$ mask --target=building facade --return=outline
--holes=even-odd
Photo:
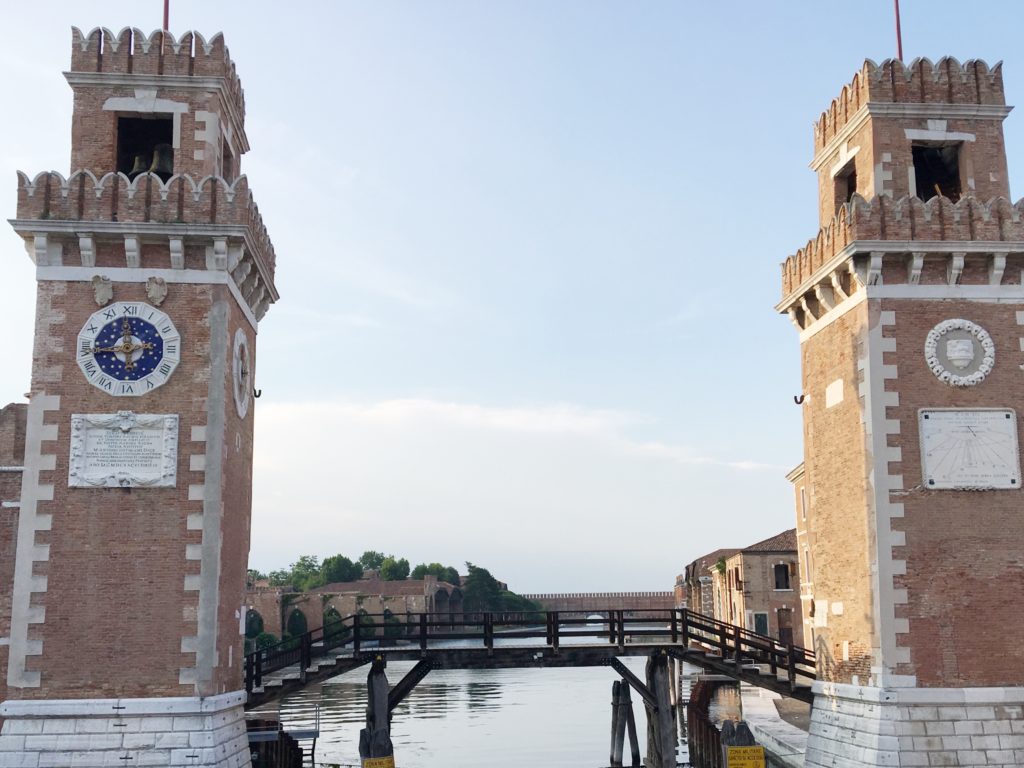
[[[1010,202],[1002,124],[1007,114],[1000,66],[946,59],[866,63],[815,124],[813,168],[818,175],[820,232],[783,265],[783,299],[776,308],[789,316],[799,335],[803,380],[804,464],[798,484],[810,501],[804,534],[818,675],[806,766],[1020,764],[1013,737],[1024,702],[1024,651],[1017,639],[1024,629],[1024,615],[1015,604],[1024,584],[1018,409],[1024,399],[1021,352],[1024,322],[1024,206]]]
[[[122,764],[248,766],[250,761],[242,710],[242,619],[249,537],[254,410],[252,398],[257,325],[277,295],[273,282],[275,254],[239,164],[247,144],[244,94],[222,37],[125,30],[72,31],[68,80],[74,100],[70,173],[19,174],[16,229],[36,267],[37,316],[16,539],[0,561],[13,564],[6,622],[0,765],[13,754],[25,765]]]
[[[783,643],[804,646],[804,637],[802,617],[799,600],[800,580],[796,533],[795,528],[784,532],[744,548],[724,559],[724,568],[714,568],[715,588],[720,592],[723,614],[718,618],[757,633],[774,637]]]

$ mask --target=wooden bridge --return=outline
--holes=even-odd
[[[246,709],[258,707],[312,683],[340,675],[378,659],[417,661],[417,665],[391,692],[395,707],[431,669],[446,669],[611,666],[623,672],[617,657],[661,655],[806,701],[811,701],[810,685],[815,679],[815,653],[684,609],[645,611],[645,617],[629,617],[625,611],[606,609],[607,620],[594,622],[585,613],[496,613],[464,614],[453,620],[450,615],[419,614],[411,624],[385,625],[382,616],[354,615],[245,656]]]
[[[521,596],[539,604],[546,611],[571,612],[585,612],[607,616],[610,611],[621,610],[633,615],[644,615],[649,612],[669,610],[675,608],[675,597],[673,591],[665,592],[605,592],[583,593],[548,593],[526,594]]]

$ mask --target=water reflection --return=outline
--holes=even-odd
[[[611,686],[617,675],[608,667],[556,669],[436,670],[420,683],[394,713],[392,731],[397,763],[404,768],[433,768],[437,766],[510,768],[530,765],[571,768],[608,766]],[[313,725],[316,705],[320,704],[321,734],[316,750],[318,764],[358,765],[358,733],[364,722],[366,701],[365,668],[308,688],[283,700],[279,709],[286,728]],[[641,701],[633,701],[643,755],[646,748],[646,721]],[[413,666],[412,662],[390,662],[387,671],[393,685]],[[643,678],[644,658],[625,658],[623,663]]]

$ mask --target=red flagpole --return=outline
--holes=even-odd
[[[169,31],[169,0],[164,0],[163,7],[163,31]],[[898,5],[898,0],[897,1],[897,7]]]
[[[895,8],[896,30],[898,59],[902,62],[903,60],[903,54],[901,33],[900,14],[899,0],[894,0]]]

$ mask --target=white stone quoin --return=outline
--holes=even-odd
[[[166,766],[170,768],[250,768],[251,762],[243,708],[245,693],[240,691],[208,697],[138,698],[125,699],[9,700],[0,705],[0,718],[5,719],[0,735],[0,768],[100,768],[104,766]]]

